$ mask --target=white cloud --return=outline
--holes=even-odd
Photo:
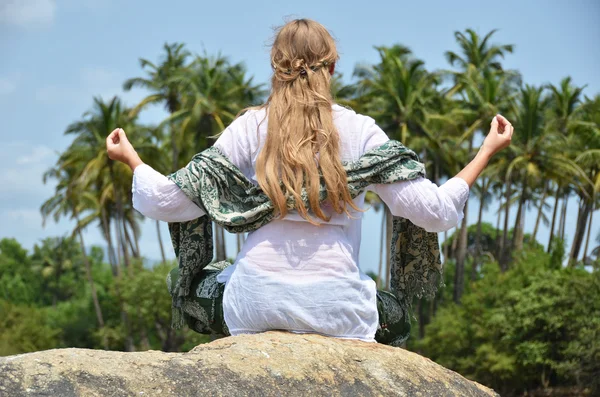
[[[25,164],[44,163],[46,159],[54,155],[54,151],[46,146],[35,146],[30,154],[26,154],[21,156],[16,159],[16,164],[23,165]]]
[[[126,79],[117,72],[101,67],[88,67],[82,69],[80,72],[80,79],[83,84],[83,88],[88,96],[100,96],[102,99],[107,100],[117,95],[122,97],[122,82]]]
[[[22,227],[24,226],[28,228],[37,228],[41,227],[42,223],[42,217],[39,209],[11,209],[4,212],[3,218],[7,219],[9,223],[9,226],[18,224]]]
[[[18,83],[20,79],[20,73],[12,73],[14,74],[4,77],[0,77],[0,96],[6,96],[12,94],[16,90]]]
[[[140,90],[136,90],[128,92],[123,92],[122,85],[125,77],[116,71],[101,67],[85,67],[79,71],[79,73],[74,81],[62,85],[50,84],[40,87],[36,92],[35,96],[38,101],[44,102],[49,104],[58,103],[80,103],[83,101],[91,102],[92,97],[99,96],[105,101],[112,99],[115,95],[124,100],[126,104],[131,105],[136,104],[146,95]]]
[[[37,27],[41,25],[48,25],[53,22],[56,14],[56,0],[2,0],[0,3],[0,24],[13,25],[24,27]]]
[[[54,187],[54,183],[42,184],[42,176],[54,163],[56,156],[54,152],[51,148],[41,145],[34,145],[24,142],[18,142],[0,146],[0,158],[5,159],[4,165],[0,170],[0,199],[18,200],[23,197],[31,198],[38,197],[48,198],[53,191]]]
[[[86,67],[81,70],[81,80],[85,83],[89,85],[95,86],[99,86],[103,85],[107,83],[113,83],[120,78],[116,72],[100,67]]]
[[[72,101],[78,101],[80,98],[80,93],[76,90],[71,87],[67,86],[62,86],[54,84],[51,84],[40,87],[35,93],[35,97],[38,101],[46,103],[60,103]]]
[[[10,80],[6,78],[0,78],[0,96],[6,95],[10,94],[15,91],[16,87],[16,82]]]
[[[97,10],[106,8],[111,2],[111,0],[62,0],[65,6],[71,9],[83,8],[91,10]]]

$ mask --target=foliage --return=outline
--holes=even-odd
[[[512,268],[506,272],[500,273],[497,262],[484,265],[481,278],[474,282],[463,297],[462,304],[447,303],[441,307],[432,321],[426,328],[426,336],[416,344],[422,352],[437,362],[466,376],[492,387],[504,395],[512,395],[522,390],[569,384],[598,388],[597,374],[600,369],[599,353],[600,349],[600,321],[600,272],[591,273],[579,268],[554,267],[551,260],[553,254],[546,254],[539,248],[528,247],[518,257]]]

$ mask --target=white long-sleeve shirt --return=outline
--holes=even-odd
[[[310,224],[293,210],[282,220],[275,220],[250,233],[234,263],[219,275],[218,281],[225,283],[223,306],[225,320],[232,335],[282,329],[294,332],[314,332],[337,337],[373,341],[378,324],[375,282],[358,268],[358,254],[361,236],[361,212],[352,211],[352,219],[345,214],[337,214],[325,202],[322,208],[331,218],[330,222],[317,226]],[[439,232],[447,230],[459,224],[463,217],[463,209],[469,195],[469,186],[462,178],[452,178],[439,187],[423,177],[391,184],[372,185],[367,189],[376,192],[389,207],[393,215],[404,217],[428,231]],[[195,219],[205,214],[173,182],[144,163],[135,169],[132,189],[134,208],[148,217],[168,222],[179,222]],[[258,153],[266,138],[267,126],[264,110],[246,112],[226,128],[215,144],[248,178],[256,184],[255,165]],[[334,122],[340,134],[340,154],[343,161],[355,161],[365,152],[390,140],[370,117],[358,114],[341,106],[333,105]],[[360,209],[364,205],[364,192],[353,200]]]

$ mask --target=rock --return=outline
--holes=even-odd
[[[188,353],[167,353],[155,350],[133,353],[76,348],[55,349],[0,358],[0,396],[196,396],[462,396],[498,396],[495,392],[412,352],[380,344],[330,338],[312,334],[294,334],[283,332],[269,332],[261,334],[247,335],[225,338],[198,346]]]

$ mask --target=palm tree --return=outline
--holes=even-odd
[[[544,220],[543,221],[547,227],[549,223],[548,218],[544,214],[544,210],[551,207],[547,204],[545,200],[546,200],[548,196],[549,186],[550,182],[545,179],[542,183],[543,186],[542,191],[542,195],[538,207],[538,215],[536,216],[536,220],[532,237],[532,243],[536,241],[537,234],[539,229],[540,221]]]
[[[70,299],[76,292],[71,285],[64,283],[63,276],[69,273],[73,275],[76,285],[80,281],[81,273],[81,259],[77,244],[72,238],[66,237],[51,237],[43,240],[40,245],[35,245],[31,260],[33,271],[39,274],[43,281],[43,291],[49,293],[52,306],[55,307],[59,301],[65,301]]]
[[[372,66],[358,65],[353,74],[360,79],[357,85],[357,94],[363,105],[364,111],[372,115],[386,132],[394,139],[398,139],[406,145],[419,153],[419,148],[412,146],[412,139],[419,136],[427,136],[425,125],[428,111],[437,94],[435,86],[439,81],[437,76],[428,72],[424,66],[424,62],[413,57],[411,51],[406,47],[399,45],[391,47],[376,47],[380,57],[380,63]]]
[[[571,77],[566,77],[561,80],[559,86],[549,85],[547,87],[550,91],[550,103],[547,117],[549,129],[567,138],[576,126],[577,121],[576,109],[581,100],[581,95],[584,87],[573,86]],[[554,237],[554,232],[555,216],[560,199],[563,198],[563,208],[561,212],[561,219],[559,222],[559,237],[564,239],[564,225],[566,218],[566,206],[571,189],[568,188],[568,183],[563,184],[563,181],[558,180],[555,193],[555,198],[552,224],[548,246],[549,251]],[[573,159],[577,156],[576,152],[573,149],[568,156]]]
[[[113,203],[116,237],[117,235],[117,254],[123,256],[126,268],[130,268],[129,251],[126,244],[122,224],[125,210],[124,198],[131,185],[131,172],[124,164],[114,162],[107,157],[104,147],[106,137],[113,129],[120,127],[132,132],[132,124],[128,119],[117,97],[106,103],[98,98],[94,98],[94,107],[84,115],[84,119],[73,123],[67,127],[66,134],[72,134],[76,136],[70,147],[64,152],[59,161],[64,166],[78,166],[80,171],[76,176],[81,187],[95,187],[104,193],[100,196],[109,203]]]
[[[180,110],[183,93],[175,78],[183,72],[189,65],[188,59],[191,55],[185,48],[184,43],[165,43],[163,47],[165,53],[157,65],[141,57],[140,62],[141,67],[146,70],[146,77],[137,77],[126,80],[123,86],[127,92],[135,87],[144,88],[152,93],[145,98],[132,110],[135,115],[148,105],[158,103],[162,104],[171,115]],[[152,167],[164,174],[177,170],[179,166],[179,156],[180,148],[177,143],[177,123],[169,123],[170,159],[170,166]],[[156,228],[163,264],[166,260],[160,229],[160,222],[155,220]],[[165,159],[166,150],[154,159]],[[159,141],[157,147],[169,147]]]
[[[177,146],[181,148],[181,159],[189,159],[196,153],[212,145],[214,139],[214,135],[223,131],[234,118],[239,110],[249,105],[254,104],[261,100],[264,93],[260,85],[254,85],[251,77],[247,77],[247,73],[243,63],[231,64],[228,59],[219,55],[212,57],[206,55],[196,57],[189,67],[169,80],[182,89],[181,108],[169,116],[163,123],[180,125],[179,133],[174,138]],[[216,260],[226,260],[225,234],[223,228],[215,224]]]
[[[262,85],[254,85],[251,77],[247,77],[245,66],[241,63],[231,64],[228,59],[220,55],[212,57],[205,54],[204,56],[197,56],[189,66],[171,79],[181,88],[182,92],[181,108],[166,119],[163,123],[179,122],[181,126],[177,140],[186,150],[182,153],[186,162],[196,153],[212,145],[215,135],[223,131],[241,109],[247,106],[258,103],[263,97]]]
[[[360,98],[357,95],[357,86],[352,84],[346,86],[343,82],[343,75],[337,71],[332,76],[330,84],[332,96],[337,103],[343,106],[347,106],[354,109],[359,109],[361,105],[359,101]]]
[[[343,89],[334,85],[334,94],[343,93],[347,104],[353,104],[360,111],[371,114],[391,138],[400,140],[418,153],[423,153],[427,147],[424,143],[435,139],[418,139],[431,137],[427,127],[427,115],[435,100],[439,95],[435,88],[438,81],[437,76],[430,73],[425,69],[423,61],[414,58],[409,48],[399,45],[389,47],[376,47],[380,57],[380,62],[375,65],[358,65],[354,71],[354,76],[359,79],[356,85]],[[390,243],[392,222],[389,210],[385,208],[382,227],[386,232],[387,247]],[[390,258],[387,252],[385,262],[386,286],[389,287]]]
[[[93,192],[95,203],[88,199],[87,208],[94,208],[93,215],[99,220],[109,247],[109,258],[112,264],[115,277],[120,278],[122,259],[129,274],[134,273],[129,254],[132,244],[128,244],[126,228],[128,224],[135,234],[138,227],[130,224],[135,221],[135,217],[129,213],[133,211],[129,197],[131,188],[132,176],[131,170],[122,163],[116,163],[109,159],[104,148],[106,136],[115,128],[120,127],[128,130],[129,135],[137,150],[147,158],[155,156],[156,147],[147,139],[149,131],[135,123],[135,118],[130,117],[131,111],[123,107],[119,99],[115,97],[107,103],[98,98],[94,99],[93,108],[84,114],[83,119],[68,126],[65,133],[75,135],[74,140],[66,151],[59,157],[56,168],[67,170],[73,180],[68,183],[76,186],[79,192]],[[134,349],[127,313],[122,309],[122,317],[127,329],[126,350],[130,351]],[[111,223],[115,230],[116,242],[116,250],[112,240]],[[82,226],[90,223],[89,219],[81,220]]]
[[[546,128],[544,118],[549,102],[548,98],[543,95],[544,87],[537,87],[526,85],[520,92],[518,107],[516,111],[516,128],[520,132],[514,137],[515,143],[512,147],[514,155],[507,169],[507,179],[514,172],[521,186],[518,201],[518,207],[513,236],[513,247],[517,250],[522,249],[523,239],[523,233],[522,222],[524,206],[533,196],[531,188],[532,181],[551,180],[563,180],[585,176],[579,166],[572,160],[567,157],[561,149],[565,141],[564,137]]]
[[[475,185],[475,192],[479,192],[479,206],[477,224],[477,231],[475,237],[475,253],[473,260],[471,275],[471,280],[475,280],[477,275],[477,268],[479,265],[479,259],[482,254],[481,238],[482,236],[482,226],[483,210],[489,207],[493,197],[489,190],[492,183],[492,179],[484,174],[480,183]]]
[[[56,168],[52,168],[44,174],[43,181],[45,184],[49,178],[57,179],[58,181],[55,191],[55,195],[43,203],[41,207],[41,211],[43,218],[43,227],[48,217],[52,214],[56,223],[63,216],[71,216],[77,223],[71,235],[77,234],[79,238],[79,242],[86,273],[90,287],[92,299],[96,314],[99,329],[104,328],[104,318],[97,294],[89,259],[86,253],[85,244],[83,238],[81,222],[79,215],[82,209],[82,204],[75,192],[73,184],[74,179],[67,169]],[[105,349],[108,349],[108,342],[105,335],[102,342]]]
[[[496,113],[503,113],[511,106],[513,99],[511,92],[513,88],[513,79],[504,73],[493,71],[486,71],[482,72],[476,69],[474,65],[468,65],[467,70],[456,76],[456,87],[460,88],[457,94],[462,100],[462,110],[467,122],[467,127],[459,142],[468,141],[467,159],[472,156],[474,136],[477,131],[486,128]],[[467,237],[467,220],[468,202],[465,206],[465,216],[462,223],[459,236],[456,268],[455,301],[459,302],[463,286],[464,263],[466,255]],[[478,190],[485,196],[486,190],[482,185]],[[495,158],[493,162],[499,162]]]
[[[473,147],[473,140],[475,132],[487,125],[495,114],[504,110],[509,106],[511,99],[509,94],[511,87],[518,83],[520,78],[517,73],[504,71],[500,62],[499,58],[503,58],[506,53],[512,53],[514,45],[493,45],[489,44],[490,39],[497,30],[492,30],[482,38],[472,29],[467,29],[465,33],[456,31],[455,38],[461,50],[461,54],[451,51],[444,53],[451,66],[458,66],[458,71],[447,71],[443,74],[453,76],[454,86],[447,92],[447,96],[452,97],[458,94],[462,99],[462,107],[465,111],[469,121],[462,139],[468,139],[468,146],[467,157],[464,162],[470,158]],[[455,286],[454,297],[455,302],[459,302],[464,288],[464,266],[467,246],[468,202],[464,209],[465,214],[461,225],[456,260]],[[486,189],[479,189],[484,195]],[[509,188],[506,194],[510,194]]]
[[[188,59],[191,55],[184,47],[184,43],[175,43],[171,44],[165,43],[163,47],[166,53],[157,65],[141,57],[140,62],[142,69],[147,69],[147,77],[137,77],[126,80],[123,87],[126,91],[130,90],[135,87],[144,88],[152,93],[144,98],[132,111],[135,115],[144,108],[151,104],[158,103],[162,103],[171,115],[180,110],[183,92],[177,81],[176,77],[189,67]],[[176,136],[175,125],[171,124],[169,133],[170,135],[171,149],[172,171],[178,170],[179,166],[178,158],[180,149],[176,141]]]
[[[503,71],[502,66],[498,58],[504,58],[506,53],[512,53],[514,49],[514,45],[490,45],[489,40],[497,30],[493,30],[488,33],[481,39],[479,35],[472,29],[466,29],[465,33],[457,31],[454,32],[455,38],[461,50],[462,54],[458,54],[452,51],[447,51],[445,54],[447,60],[451,66],[458,66],[459,69],[466,70],[471,65],[480,70],[485,71],[490,70]]]
[[[574,264],[577,260],[584,236],[587,222],[589,217],[588,236],[584,250],[584,260],[588,249],[593,213],[600,189],[600,145],[600,94],[594,100],[587,98],[585,102],[581,107],[580,116],[578,122],[573,122],[575,130],[573,136],[576,140],[576,146],[581,152],[575,159],[576,163],[581,166],[590,182],[584,184],[576,191],[580,199],[576,230],[570,254],[570,263]]]

